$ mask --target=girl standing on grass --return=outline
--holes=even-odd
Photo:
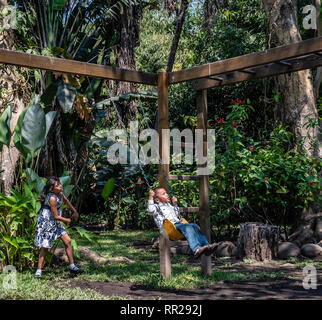
[[[74,273],[82,273],[83,271],[75,266],[73,257],[73,253],[71,244],[71,240],[65,229],[61,224],[60,221],[64,222],[69,226],[71,222],[71,219],[62,217],[62,211],[61,207],[63,202],[73,211],[75,219],[77,222],[79,217],[78,213],[63,193],[63,189],[62,185],[57,177],[50,177],[47,181],[40,197],[40,201],[42,206],[39,212],[37,223],[36,233],[34,242],[36,246],[41,248],[39,256],[38,268],[35,274],[36,277],[41,277],[43,267],[48,249],[52,247],[53,241],[59,238],[64,242],[66,253],[68,257],[70,265],[70,271]]]

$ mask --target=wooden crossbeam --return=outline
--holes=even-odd
[[[278,61],[275,63],[284,65],[288,66],[292,66],[292,64],[288,62],[284,61]]]
[[[242,69],[244,70],[239,70],[239,72],[243,72],[251,74],[256,74],[256,71],[248,69]]]
[[[225,79],[223,77],[215,76],[210,76],[210,78],[216,80],[221,81]]]
[[[3,49],[0,49],[0,63],[15,65],[25,67],[59,72],[83,75],[98,78],[138,83],[150,85],[157,85],[157,81],[158,77],[157,74],[142,72],[95,64],[71,60],[30,54]]]
[[[322,51],[322,37],[315,38],[267,50],[261,52],[253,53],[220,61],[183,70],[173,72],[169,74],[169,84],[171,84],[203,78],[207,78],[211,76],[220,75],[230,72],[258,66],[305,55],[317,52]]]
[[[237,72],[233,72],[223,75],[224,80],[220,81],[209,79],[202,79],[194,81],[194,89],[197,90],[207,89],[213,87],[227,85],[232,85],[239,82],[247,81],[280,75],[281,74],[294,72],[306,69],[310,69],[315,68],[322,65],[322,56],[318,56],[312,54],[312,55],[294,59],[288,61],[289,65],[273,63],[264,66],[256,67],[256,74],[246,74]]]
[[[199,180],[200,178],[200,176],[192,175],[169,175],[169,180],[178,180],[182,181]]]

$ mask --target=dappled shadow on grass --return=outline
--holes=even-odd
[[[99,247],[94,243],[92,243],[85,239],[77,238],[77,242],[79,247],[85,247],[96,252],[105,258],[118,257],[122,256],[132,260],[152,260],[150,261],[158,260],[158,251],[152,250],[152,240],[159,234],[153,231],[111,231],[107,232],[104,232],[97,236],[97,239],[100,245]],[[132,247],[132,244],[139,241],[145,241],[147,244],[147,246],[139,248]]]
[[[172,274],[171,278],[167,280],[160,279],[160,270],[159,251],[152,246],[154,239],[159,235],[155,232],[135,231],[110,231],[101,233],[98,240],[101,245],[100,248],[84,239],[79,239],[78,243],[79,247],[85,247],[96,252],[102,256],[107,258],[116,257],[125,257],[134,261],[133,263],[117,262],[95,263],[91,261],[82,259],[75,260],[84,268],[85,273],[76,277],[76,281],[109,282],[126,282],[144,286],[154,289],[176,290],[209,288],[218,285],[218,283],[242,283],[246,285],[248,281],[262,281],[266,282],[287,279],[287,275],[272,268],[270,270],[264,266],[252,266],[241,261],[233,258],[226,259],[222,258],[213,259],[213,271],[211,276],[203,276],[201,269],[201,264],[200,259],[196,260],[191,256],[171,254]],[[66,272],[63,272],[65,280],[69,278]]]
[[[127,281],[131,282],[136,281],[141,281],[150,274],[159,272],[159,265],[156,263],[136,262],[128,264],[120,263],[113,263],[97,264],[93,262],[88,262],[90,263],[83,268],[85,273],[78,277],[82,279],[107,281]]]

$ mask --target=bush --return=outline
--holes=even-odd
[[[253,111],[249,101],[245,102],[239,101],[232,101],[231,110],[226,119],[222,118],[216,121],[216,167],[214,173],[210,178],[212,201],[212,210],[215,214],[217,222],[221,219],[227,223],[232,222],[236,223],[250,219],[256,219],[263,222],[280,225],[293,224],[296,220],[301,208],[310,206],[313,202],[319,200],[316,195],[321,187],[321,178],[318,177],[318,173],[321,169],[321,161],[306,156],[300,145],[296,148],[291,148],[290,138],[292,134],[280,124],[262,141],[254,141],[252,137],[245,135],[244,124],[249,112]]]
[[[32,192],[29,187],[25,184],[23,193],[21,193],[17,190],[12,190],[10,197],[0,193],[0,260],[9,265],[14,265],[21,270],[27,266],[33,265],[36,257],[36,249],[33,244],[34,240],[34,236],[37,220],[37,213],[40,208],[40,203],[36,201],[37,195]]]

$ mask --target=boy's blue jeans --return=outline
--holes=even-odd
[[[201,232],[199,226],[193,223],[187,223],[189,224],[179,222],[174,224],[177,229],[184,235],[188,242],[190,249],[194,252],[200,247],[204,246],[209,244],[207,240],[205,235]]]

